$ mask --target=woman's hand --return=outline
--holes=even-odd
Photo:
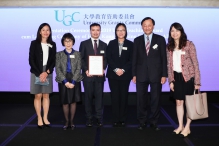
[[[198,90],[200,89],[200,86],[199,85],[195,85],[195,89]]]
[[[118,69],[116,73],[118,76],[124,75],[122,74],[124,73],[122,69]]]
[[[67,82],[65,84],[66,88],[70,88],[69,85],[71,83]]]
[[[174,84],[173,83],[169,83],[171,84],[169,85],[171,90],[174,92]]]
[[[75,85],[71,83],[69,83],[69,88],[72,88],[70,89],[74,88]]]
[[[48,75],[46,72],[42,72],[44,73],[41,73],[39,77],[40,77],[40,82],[45,82]]]

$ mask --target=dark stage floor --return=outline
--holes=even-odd
[[[32,104],[0,104],[0,146],[5,146],[3,145],[12,146],[56,146],[188,146],[217,146],[219,142],[219,104],[215,104],[209,103],[209,118],[192,122],[191,133],[187,138],[180,138],[176,135],[172,135],[172,132],[177,125],[177,121],[174,104],[166,105],[162,105],[160,119],[158,123],[162,130],[157,132],[150,128],[146,128],[142,131],[137,130],[136,109],[136,105],[129,105],[129,113],[127,121],[127,126],[123,128],[113,128],[111,125],[111,106],[104,106],[104,116],[103,118],[104,126],[101,128],[94,127],[90,128],[85,128],[85,113],[83,105],[78,105],[74,122],[76,126],[76,130],[62,130],[62,127],[65,122],[61,106],[57,104],[53,104],[50,106],[49,119],[52,124],[52,128],[46,128],[42,130],[38,129],[36,125],[37,121],[35,112]]]

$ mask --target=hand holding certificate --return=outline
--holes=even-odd
[[[89,70],[89,75],[95,75],[102,76],[103,74],[103,56],[89,56],[89,68],[88,72]]]

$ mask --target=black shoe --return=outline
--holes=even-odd
[[[159,131],[161,129],[155,124],[150,124],[150,127],[154,129],[155,131]]]
[[[40,129],[44,129],[44,125],[38,125],[39,130]]]
[[[74,130],[75,129],[75,125],[71,125],[71,130]]]
[[[64,127],[63,125],[63,130],[67,130],[69,127],[65,125]]]
[[[87,128],[88,127],[92,127],[93,125],[92,119],[88,119],[86,123]]]
[[[145,124],[139,124],[138,128],[139,130],[143,130],[143,129],[145,126]]]
[[[125,122],[120,122],[121,127],[125,127],[126,126]]]
[[[113,125],[113,127],[119,127],[119,122],[114,122]]]
[[[45,124],[46,129],[47,128],[50,128],[51,126],[51,124]]]
[[[100,127],[102,126],[102,120],[101,119],[97,119],[97,126]]]

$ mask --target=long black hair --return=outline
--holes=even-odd
[[[176,46],[175,47],[175,42],[173,38],[171,36],[171,31],[173,27],[181,32],[181,35],[179,39],[179,49],[181,49],[186,46],[187,38],[187,37],[186,33],[185,33],[183,28],[181,24],[176,22],[174,23],[170,26],[169,33],[168,42],[167,47],[169,51],[173,51]]]
[[[39,27],[37,33],[37,35],[36,39],[39,43],[40,42],[42,41],[42,37],[40,33],[41,29],[45,26],[48,26],[50,31],[50,34],[47,40],[47,43],[52,43],[53,42],[52,37],[52,33],[50,25],[47,23],[42,23]]]

